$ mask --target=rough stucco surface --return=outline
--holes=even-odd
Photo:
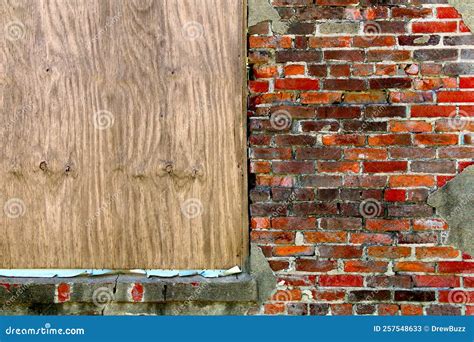
[[[474,167],[470,166],[458,176],[448,183],[442,188],[429,196],[428,203],[436,208],[439,215],[448,222],[450,228],[447,243],[456,247],[474,256],[474,223],[473,219],[474,197]]]
[[[273,31],[280,34],[285,33],[289,26],[286,23],[282,22],[279,14],[275,8],[271,6],[268,0],[249,0],[248,3],[249,10],[248,11],[248,26],[252,26],[265,21],[271,21],[272,23]]]
[[[277,280],[275,275],[270,267],[268,262],[261,250],[256,244],[251,244],[251,254],[250,263],[251,275],[255,278],[257,282],[258,292],[258,301],[261,305],[272,293],[275,289],[277,284]]]
[[[474,26],[474,0],[448,0],[449,4],[458,10],[460,14],[461,14],[466,25],[472,30]]]

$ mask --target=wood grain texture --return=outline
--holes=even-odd
[[[0,5],[0,28],[6,28],[0,43],[0,100],[2,124],[0,128],[0,201],[3,211],[0,216],[0,268],[100,268],[123,269],[143,268],[198,269],[220,269],[243,264],[247,248],[245,122],[243,111],[244,60],[243,47],[243,3],[233,0],[35,0],[1,0]]]

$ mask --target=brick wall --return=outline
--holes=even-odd
[[[260,246],[279,279],[279,289],[261,310],[267,314],[349,314],[410,315],[433,314],[474,314],[474,263],[467,254],[443,243],[448,227],[427,203],[427,195],[440,187],[473,162],[474,148],[471,134],[474,123],[468,119],[474,115],[474,76],[474,39],[456,11],[443,0],[405,1],[393,0],[269,0],[289,27],[287,35],[273,35],[269,21],[249,27],[249,133],[251,176],[251,240]]]

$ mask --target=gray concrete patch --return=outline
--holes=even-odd
[[[276,9],[272,6],[268,0],[248,0],[248,26],[250,27],[262,22],[267,21],[272,21],[272,29],[274,33],[280,34],[284,34],[288,29],[288,24],[282,21],[280,16]]]
[[[455,246],[461,250],[474,256],[474,165],[467,168],[460,174],[452,180],[448,182],[445,186],[430,195],[428,199],[428,204],[436,208],[439,215],[448,222],[449,228],[449,233],[444,242]]]
[[[277,284],[277,279],[269,265],[267,261],[260,248],[256,244],[251,244],[250,261],[250,268],[251,276],[255,278],[257,283],[258,291],[258,301],[260,304],[267,300],[271,295],[275,289]]]

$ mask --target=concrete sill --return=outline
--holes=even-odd
[[[256,314],[260,305],[275,292],[277,279],[258,245],[251,244],[249,267],[249,273],[219,278],[205,278],[200,276],[165,278],[150,278],[134,275],[120,275],[96,277],[61,278],[10,278],[0,277],[0,315],[80,315],[103,314],[152,315],[207,315]]]
[[[255,279],[246,273],[241,275],[218,278],[204,278],[200,276],[165,278],[150,278],[127,275],[121,275],[98,277],[62,278],[0,278],[0,305],[3,305],[17,293],[16,303],[57,303],[66,302],[91,303],[100,299],[95,297],[106,294],[112,295],[115,302],[157,302],[190,301],[244,302],[257,301],[257,287]]]

